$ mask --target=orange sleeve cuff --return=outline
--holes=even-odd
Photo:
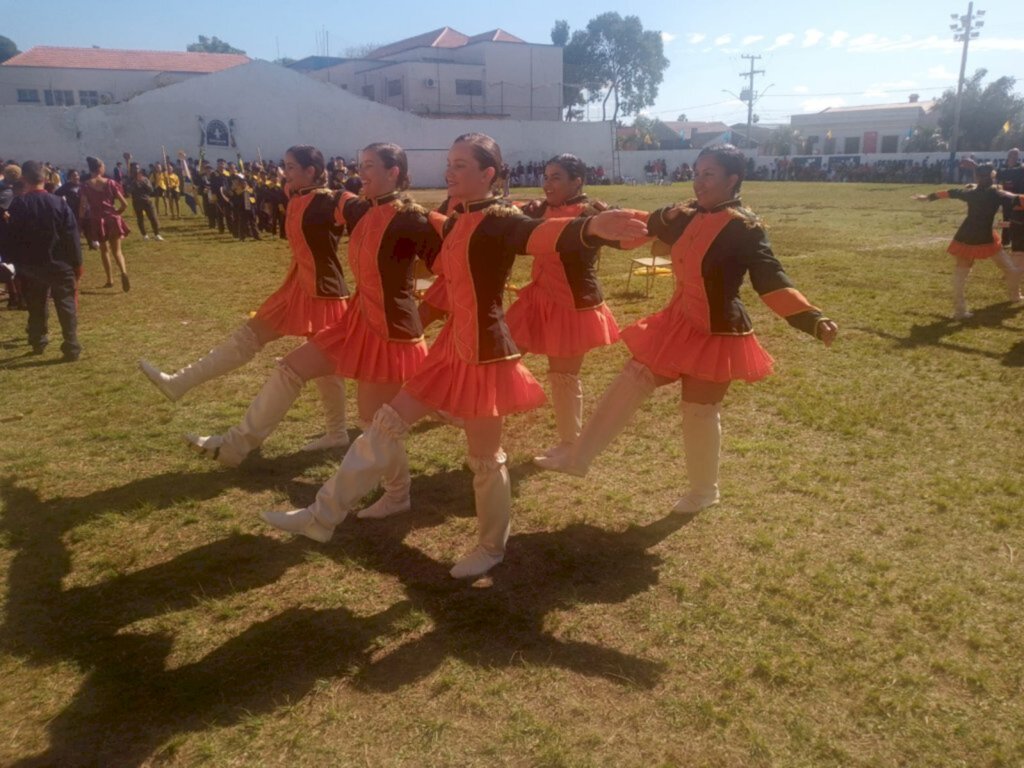
[[[770,309],[780,316],[784,318],[807,311],[818,311],[800,292],[793,288],[783,288],[761,295],[761,298]]]
[[[936,198],[941,199],[948,199],[950,196],[948,190],[942,190],[935,193]]]

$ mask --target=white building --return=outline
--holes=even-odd
[[[439,29],[378,48],[362,58],[337,60],[315,57],[297,62],[292,68],[370,100],[427,117],[481,117],[553,121],[562,119],[562,48],[553,45],[531,44],[498,28],[472,37],[448,27]]]
[[[0,105],[17,104],[48,106],[93,106],[123,101],[150,90],[250,62],[246,55],[37,46],[0,64]]]
[[[413,185],[443,187],[447,149],[458,134],[481,131],[494,137],[502,147],[504,161],[512,166],[570,151],[592,166],[612,167],[613,131],[612,123],[476,119],[431,120],[364,99],[281,66],[263,62],[254,62],[150,91],[125,102],[88,108],[80,106],[50,109],[24,105],[0,105],[0,150],[5,158],[49,160],[63,167],[82,167],[87,154],[112,162],[127,152],[143,162],[159,160],[162,146],[173,156],[180,150],[196,158],[201,150],[209,160],[233,160],[238,152],[246,159],[280,159],[291,144],[312,144],[328,155],[341,155],[352,160],[360,148],[376,141],[392,141],[407,149]]]
[[[797,154],[847,155],[889,153],[900,153],[915,128],[936,126],[936,116],[932,111],[935,101],[920,102],[915,93],[907,103],[830,108],[814,114],[795,115],[791,116],[791,127],[799,133],[801,146],[794,148]]]

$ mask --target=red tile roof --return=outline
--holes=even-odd
[[[485,41],[524,43],[527,42],[501,29],[496,29],[476,35],[470,37],[448,26],[402,40],[376,49],[367,54],[366,58],[374,59],[385,58],[409,50],[421,47],[444,48],[457,48],[473,43]]]
[[[17,66],[51,68],[126,70],[170,72],[211,73],[251,62],[250,57],[239,54],[221,54],[163,51],[152,51],[36,46],[3,62],[2,66]]]

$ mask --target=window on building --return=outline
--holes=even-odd
[[[899,135],[892,135],[890,136],[883,136],[881,142],[881,153],[894,153],[898,152],[899,139]]]
[[[386,86],[387,97],[402,96],[402,79],[395,79],[393,80],[388,80]]]
[[[20,103],[39,103],[40,101],[39,91],[36,89],[17,89],[17,101]]]
[[[80,90],[78,93],[79,103],[84,106],[90,107],[99,105],[99,95],[98,91],[91,90],[89,91],[84,91]]]
[[[375,87],[372,85],[364,85],[362,88],[362,96],[367,99],[371,100],[375,100]]]
[[[860,154],[860,137],[848,137],[844,139],[844,154]]]
[[[480,80],[474,80],[456,79],[456,94],[468,96],[483,96],[483,82]]]
[[[69,90],[45,90],[44,93],[45,102],[47,106],[72,106],[75,104],[73,91]]]

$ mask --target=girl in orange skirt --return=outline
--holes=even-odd
[[[585,219],[530,219],[496,196],[502,164],[500,148],[489,136],[468,133],[456,139],[448,154],[446,182],[453,201],[448,218],[432,214],[444,240],[432,270],[445,278],[450,315],[422,366],[389,404],[381,406],[369,428],[353,443],[336,474],[321,488],[314,503],[305,509],[264,513],[262,518],[275,527],[326,542],[354,504],[405,459],[402,444],[412,423],[438,409],[464,419],[479,528],[479,545],[457,562],[450,574],[458,579],[480,576],[502,560],[509,531],[511,500],[509,478],[501,442],[504,415],[532,409],[544,402],[543,390],[520,361],[520,353],[510,335],[501,305],[504,288],[516,254],[540,254],[595,247],[604,242],[646,236],[645,226],[625,211],[610,211]]]
[[[795,327],[831,345],[838,328],[796,290],[774,256],[762,226],[752,212],[742,208],[738,195],[746,167],[744,155],[730,144],[703,149],[696,162],[694,184],[696,200],[652,212],[648,221],[649,233],[670,246],[676,288],[668,307],[623,330],[622,337],[633,356],[621,374],[609,385],[568,457],[549,457],[536,460],[543,468],[584,476],[597,455],[613,441],[656,387],[681,381],[683,443],[690,488],[673,511],[694,512],[719,502],[718,475],[720,440],[720,406],[732,380],[756,381],[770,374],[773,360],[758,343],[738,294],[746,273],[764,302]]]
[[[591,349],[612,344],[620,338],[617,322],[605,302],[597,274],[598,248],[539,255],[534,258],[530,283],[521,290],[516,301],[510,306],[507,317],[513,340],[521,351],[548,356],[548,375],[559,443],[543,455],[548,456],[567,456],[581,430],[583,394],[579,375],[585,355]],[[551,159],[545,166],[543,180],[545,199],[524,205],[523,212],[534,218],[591,216],[608,209],[603,203],[591,200],[583,191],[587,166],[572,154],[562,154]]]
[[[400,193],[409,186],[407,154],[398,145],[379,143],[367,146],[360,154],[359,173],[363,183],[359,197],[343,191],[335,211],[336,220],[349,228],[348,261],[357,286],[349,308],[340,321],[324,329],[282,359],[240,423],[221,436],[190,436],[186,439],[201,452],[228,466],[237,466],[249,452],[262,443],[282,419],[307,381],[334,374],[358,381],[357,396],[360,422],[367,429],[377,409],[394,398],[403,383],[414,374],[428,354],[414,296],[413,264],[417,257],[433,263],[441,246],[440,236],[427,219],[427,212]],[[375,504],[359,513],[359,517],[384,517],[410,509],[408,468],[403,458],[393,475],[384,477],[385,494]]]
[[[289,149],[285,156],[284,172],[290,195],[286,213],[286,230],[292,254],[292,261],[283,285],[265,301],[250,320],[201,359],[173,374],[165,374],[146,360],[139,360],[139,368],[168,399],[175,401],[197,385],[235,369],[246,363],[266,344],[283,336],[309,337],[342,319],[348,307],[349,292],[337,254],[343,227],[334,217],[341,193],[327,190],[323,156],[317,148],[299,144]],[[304,446],[303,451],[349,445],[346,423],[344,379],[336,374],[315,379],[325,406],[327,431],[324,436]]]
[[[1008,198],[1012,200],[1016,197],[994,185],[995,169],[991,164],[982,164],[975,168],[975,184],[967,187],[943,190],[926,195],[917,195],[913,198],[923,202],[950,198],[966,201],[968,208],[967,214],[946,251],[956,258],[952,283],[953,287],[954,319],[967,319],[973,316],[966,304],[966,282],[976,260],[992,258],[1004,275],[1010,300],[1015,301],[1019,295],[1022,273],[1016,269],[1002,249],[1000,236],[995,233],[993,226],[995,216]]]

